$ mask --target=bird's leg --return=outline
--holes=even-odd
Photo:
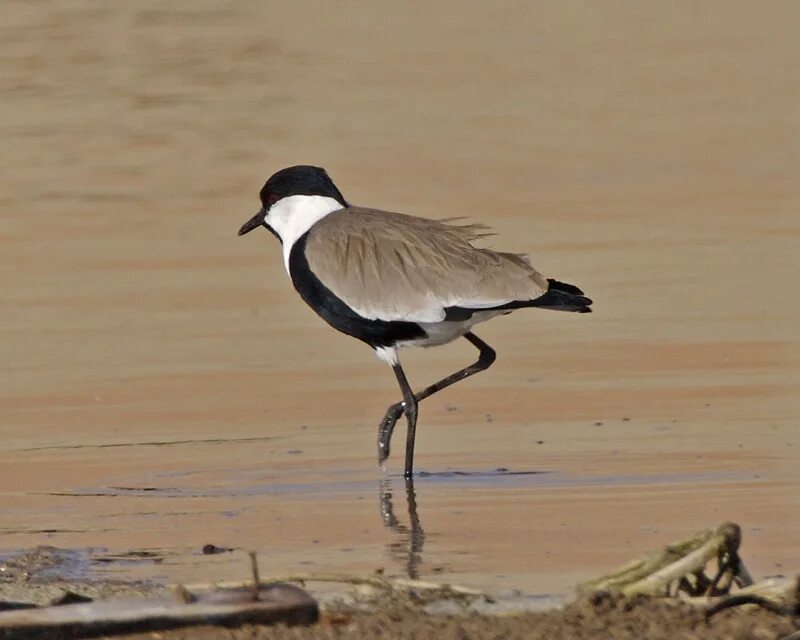
[[[486,343],[471,332],[467,332],[464,337],[479,350],[479,357],[476,362],[440,380],[416,393],[411,395],[414,399],[414,425],[416,425],[416,406],[420,401],[449,386],[474,374],[489,368],[496,358],[496,352]],[[406,400],[390,406],[379,426],[378,435],[378,456],[379,464],[383,464],[390,454],[390,442],[395,424],[405,410]],[[400,380],[400,373],[408,388],[408,383],[402,370],[397,374],[398,363],[395,370],[405,399],[406,395],[403,384]],[[408,450],[409,444],[407,440],[406,477],[410,477],[410,466],[408,456]],[[412,458],[413,456],[413,435],[410,444]]]
[[[418,402],[409,384],[401,365],[398,361],[393,366],[394,371],[403,395],[402,409],[406,416],[407,422],[407,432],[406,453],[404,473],[404,478],[410,478],[413,473],[413,458],[416,426],[418,410]]]
[[[449,386],[479,372],[486,370],[493,364],[496,358],[496,354],[495,350],[482,340],[472,333],[468,331],[463,337],[465,338],[479,350],[479,357],[476,362],[444,378],[415,394],[418,402]]]

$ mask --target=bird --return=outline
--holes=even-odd
[[[419,403],[437,392],[492,366],[497,352],[472,331],[474,325],[525,307],[580,313],[590,313],[592,302],[577,286],[542,276],[524,255],[476,247],[475,243],[491,233],[486,225],[465,223],[463,218],[431,219],[350,204],[322,166],[298,165],[279,170],[270,177],[259,192],[261,207],[238,231],[239,237],[263,226],[280,240],[285,270],[300,297],[330,326],[369,345],[378,357],[393,368],[403,399],[389,406],[378,426],[377,448],[378,462],[382,468],[390,454],[390,443],[396,423],[405,414],[407,425],[404,478],[413,478],[414,450]],[[413,347],[435,347],[463,337],[480,352],[477,361],[416,392],[411,387],[399,359],[399,349]]]

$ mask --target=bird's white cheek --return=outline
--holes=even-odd
[[[330,213],[343,208],[343,205],[334,198],[322,196],[294,195],[286,197],[273,204],[265,217],[265,221],[278,235],[282,242],[285,265],[288,273],[288,262],[292,246],[301,237],[317,222]]]

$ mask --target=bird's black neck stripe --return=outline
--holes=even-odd
[[[393,346],[400,342],[428,337],[425,332],[416,322],[372,320],[362,317],[328,289],[310,268],[305,253],[308,231],[295,242],[290,251],[289,262],[289,273],[295,288],[303,299],[316,313],[337,330],[363,341],[374,348]]]

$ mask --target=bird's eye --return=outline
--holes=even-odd
[[[277,194],[269,194],[267,198],[267,204],[271,206],[272,205],[276,203],[280,198]]]

